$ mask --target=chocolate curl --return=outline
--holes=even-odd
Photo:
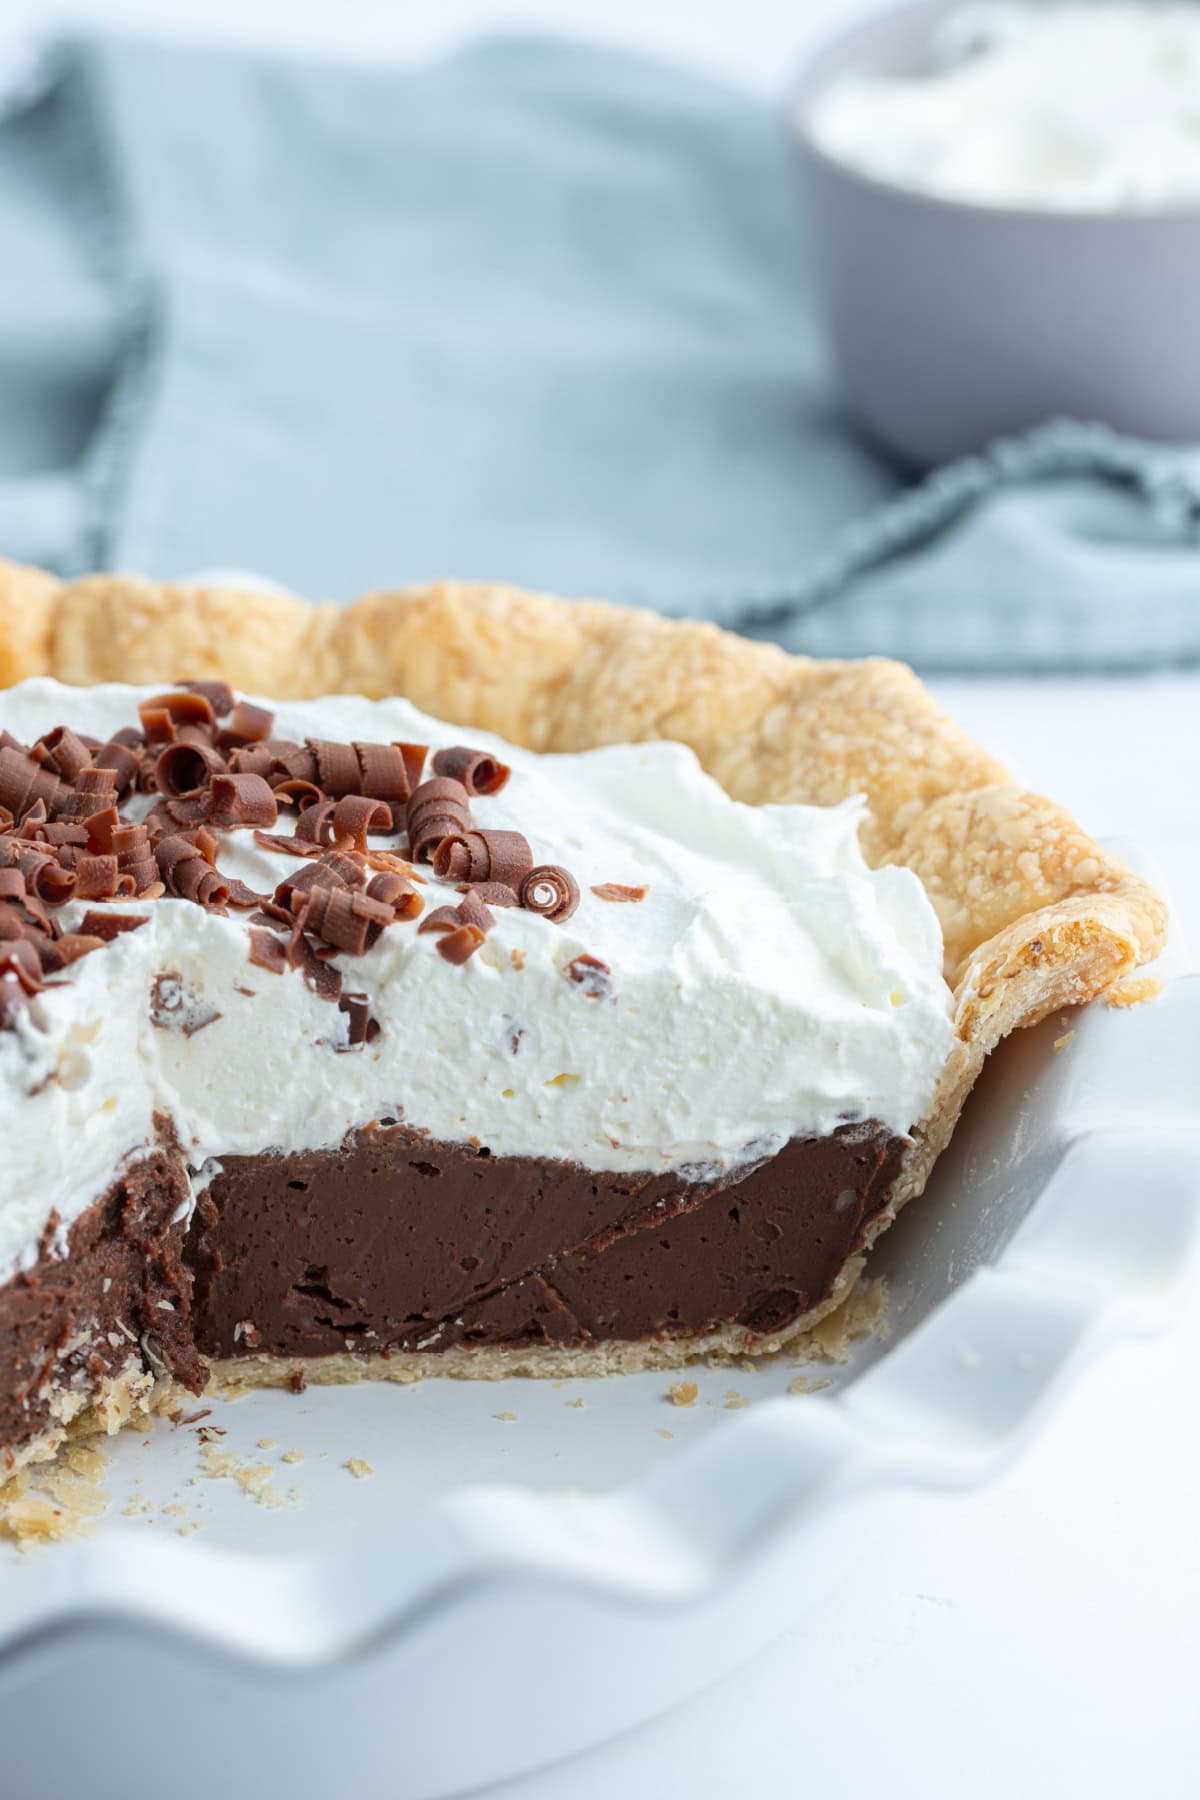
[[[294,925],[286,952],[289,965],[300,970],[305,984],[322,999],[335,1002],[340,996],[342,988],[342,977],[339,971],[320,955],[305,932],[302,916]]]
[[[252,927],[248,932],[249,944],[249,961],[255,966],[276,974],[283,974],[288,966],[287,948],[284,942],[272,931]]]
[[[12,829],[16,822],[12,813],[5,806],[0,806],[0,837]]]
[[[459,780],[471,796],[495,794],[502,789],[510,777],[511,769],[489,753],[464,746],[452,746],[436,751],[432,765],[435,774]]]
[[[40,992],[44,985],[41,961],[35,942],[27,938],[17,938],[0,945],[0,977],[7,977],[16,981],[28,996]]]
[[[64,795],[57,814],[61,820],[86,823],[88,817],[109,806],[115,811],[117,798],[116,778],[112,770],[88,767],[76,779],[73,791]]]
[[[504,908],[515,908],[519,905],[517,893],[513,887],[496,882],[480,882],[461,886],[458,891],[466,893],[471,891],[488,906]]]
[[[424,907],[421,898],[411,883],[395,872],[385,870],[374,875],[365,889],[368,897],[392,909],[393,917],[398,921],[407,921],[419,915]]]
[[[111,848],[118,858],[118,892],[139,893],[156,881],[160,872],[151,845],[149,833],[144,824],[122,824],[112,831]]]
[[[214,817],[234,820],[237,825],[251,827],[269,827],[276,822],[278,809],[274,794],[264,778],[250,773],[222,773],[213,776],[211,791]]]
[[[64,904],[74,896],[77,883],[74,871],[59,864],[57,860],[48,860],[37,871],[32,880],[32,890],[46,905],[57,906]]]
[[[89,836],[84,825],[60,821],[41,825],[37,832],[37,839],[54,849],[56,853],[60,850],[72,846],[86,848]]]
[[[232,706],[232,716],[217,736],[218,747],[225,750],[262,743],[269,739],[274,723],[274,712],[249,702],[241,701]]]
[[[39,798],[26,814],[18,833],[22,839],[33,842],[39,841],[42,827],[47,823],[48,815],[44,799]]]
[[[215,775],[224,772],[226,765],[225,758],[209,745],[185,740],[178,740],[163,749],[156,760],[154,770],[156,789],[166,797],[175,798],[210,789]]]
[[[347,794],[337,800],[333,810],[331,825],[333,841],[339,844],[350,842],[357,851],[365,852],[367,848],[367,835],[369,831],[381,832],[390,830],[392,825],[391,807],[383,801],[360,794]]]
[[[433,858],[434,872],[440,877],[464,880],[472,884],[490,882],[516,890],[533,865],[532,849],[522,833],[511,831],[471,831],[447,837],[438,847]]]
[[[456,930],[463,924],[456,906],[444,905],[434,909],[425,916],[418,928],[418,935]]]
[[[76,897],[81,900],[102,900],[114,898],[117,892],[118,872],[118,858],[112,854],[84,856],[76,866]]]
[[[26,893],[25,877],[19,868],[0,868],[0,902],[11,900],[24,901]]]
[[[232,690],[225,681],[217,679],[204,679],[179,683],[180,687],[189,693],[199,695],[206,700],[215,718],[223,718],[234,709],[235,699]]]
[[[56,812],[64,796],[64,785],[53,771],[43,767],[26,754],[6,744],[0,751],[0,805],[18,821],[41,800],[48,815]]]
[[[469,890],[456,910],[462,923],[474,925],[485,934],[494,928],[496,922],[494,916],[486,905],[479,897],[476,891]]]
[[[334,851],[322,854],[318,862],[310,863],[294,874],[287,876],[277,885],[273,898],[276,905],[291,908],[293,894],[306,894],[315,887],[341,887],[356,888],[362,887],[364,876],[362,866],[351,856],[341,852]]]
[[[97,936],[72,933],[65,934],[54,942],[52,947],[54,961],[57,968],[65,967],[104,947],[104,940]]]
[[[238,755],[253,756],[265,747],[270,756],[267,779],[273,787],[278,780],[304,780],[321,787],[317,758],[312,747],[289,740],[270,740],[264,746],[253,745]]]
[[[427,861],[438,844],[446,836],[466,834],[471,828],[469,797],[462,783],[447,777],[434,777],[419,786],[412,795],[407,807],[407,828],[412,856],[417,863]]]
[[[121,935],[140,928],[149,922],[148,915],[136,915],[119,913],[108,910],[100,911],[89,910],[78,924],[80,934],[99,938],[106,943]]]
[[[374,799],[406,803],[412,794],[403,748],[399,745],[359,742],[355,742],[352,746],[358,762],[359,780],[355,791]]]
[[[312,843],[323,849],[329,847],[332,841],[332,821],[337,802],[323,799],[302,810],[295,828],[295,837],[303,843]]]
[[[370,1014],[369,996],[364,993],[342,993],[338,1003],[338,1010],[348,1015],[348,1043],[340,1048],[351,1050],[358,1049],[378,1035],[380,1027]]]
[[[115,779],[117,793],[123,795],[132,787],[137,778],[141,765],[141,756],[137,751],[121,741],[119,735],[100,748],[93,757],[94,768],[110,771]]]
[[[301,814],[311,807],[324,801],[325,797],[321,789],[311,782],[296,779],[274,783],[273,790],[278,804],[295,806]]]
[[[82,822],[87,835],[88,850],[97,856],[113,854],[112,840],[114,831],[120,828],[122,823],[118,810],[114,805],[88,815]]]
[[[305,899],[298,895],[292,903],[301,908],[300,916],[304,927],[337,949],[352,955],[362,955],[373,946],[385,928],[394,921],[390,909],[361,892],[338,886],[313,886]]]
[[[178,835],[165,838],[153,849],[158,871],[170,892],[204,907],[223,906],[228,902],[229,892],[227,884],[190,839]]]
[[[33,748],[32,757],[70,784],[75,784],[78,776],[91,765],[93,759],[91,753],[81,739],[67,727],[59,726],[42,738]]]
[[[484,934],[476,925],[464,924],[440,937],[437,942],[437,950],[444,959],[453,964],[460,965],[466,962],[484,942]]]
[[[264,743],[255,743],[242,747],[232,748],[228,754],[228,765],[231,772],[259,774],[269,781],[271,785],[275,785],[275,759],[269,745]]]
[[[518,896],[522,907],[555,923],[562,923],[574,913],[579,903],[580,890],[573,876],[565,869],[556,865],[540,865],[529,871],[519,885]]]
[[[316,779],[327,795],[337,799],[345,794],[359,791],[361,779],[358,757],[353,745],[325,740],[307,739],[306,744],[316,761],[318,773]]]
[[[423,745],[400,742],[394,746],[400,751],[405,764],[407,782],[410,795],[415,792],[420,783],[429,747]]]
[[[168,741],[182,735],[186,727],[198,727],[203,730],[206,738],[210,738],[215,726],[214,708],[205,693],[191,689],[151,697],[139,705],[139,712],[147,742]],[[159,717],[164,712],[171,722],[170,739],[163,740],[156,737],[155,732],[161,729]],[[151,730],[147,718],[154,718],[155,730]]]

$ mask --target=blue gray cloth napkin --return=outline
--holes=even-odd
[[[1058,423],[914,484],[855,437],[841,414],[812,295],[795,154],[783,109],[695,74],[595,48],[526,38],[483,43],[426,68],[355,68],[129,39],[73,38],[55,45],[40,94],[12,97],[0,130],[0,550],[71,573],[102,565],[171,578],[216,567],[259,571],[303,593],[336,598],[445,575],[500,579],[701,616],[817,654],[897,653],[928,669],[1132,669],[1200,661],[1200,456],[1123,441],[1097,427]]]

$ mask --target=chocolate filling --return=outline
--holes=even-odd
[[[141,1157],[69,1228],[65,1258],[54,1249],[55,1219],[51,1217],[36,1264],[0,1287],[0,1447],[20,1445],[51,1425],[54,1394],[77,1388],[89,1396],[103,1377],[122,1373],[130,1359],[157,1372],[168,1370],[180,1381],[198,1392],[207,1374],[195,1348],[191,1326],[191,1279],[181,1260],[185,1231],[183,1222],[172,1223],[188,1200],[188,1189],[177,1152],[163,1147]]]
[[[445,1349],[454,1345],[576,1345],[701,1332],[731,1321],[763,1334],[781,1328],[826,1297],[896,1177],[902,1144],[878,1127],[852,1127],[822,1139],[798,1140],[739,1180],[691,1185],[677,1174],[642,1176],[595,1171],[558,1160],[492,1156],[484,1149],[433,1143],[402,1126],[378,1126],[360,1132],[340,1149],[228,1159],[200,1201],[186,1250],[195,1278],[195,1329],[202,1354],[220,1357],[256,1350],[299,1356],[354,1350]]]
[[[266,1353],[300,1358],[338,1352],[441,1351],[453,1346],[569,1346],[699,1334],[732,1323],[762,1335],[780,1330],[827,1297],[896,1179],[903,1142],[876,1125],[846,1127],[829,1137],[796,1140],[743,1176],[706,1183],[680,1172],[651,1176],[596,1171],[553,1159],[492,1156],[485,1148],[435,1143],[406,1127],[380,1124],[359,1131],[337,1149],[229,1158],[199,1200],[185,1243],[172,1219],[186,1194],[177,1153],[156,1150],[137,1163],[72,1227],[65,1261],[46,1249],[34,1268],[0,1288],[0,1445],[22,1442],[50,1421],[47,1381],[90,1380],[121,1369],[131,1351],[199,1389],[206,1373],[199,1358]]]

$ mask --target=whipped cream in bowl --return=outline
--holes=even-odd
[[[917,0],[850,29],[816,57],[800,80],[794,109],[818,279],[847,411],[882,448],[910,466],[927,469],[1057,418],[1099,424],[1143,438],[1184,443],[1200,435],[1200,353],[1189,301],[1200,281],[1200,8],[1175,0],[1051,0],[983,5],[965,0]]]
[[[248,916],[168,896],[114,904],[149,921],[61,970],[0,1037],[0,1116],[8,1176],[0,1203],[0,1278],[33,1261],[49,1227],[61,1236],[169,1114],[200,1191],[224,1156],[331,1146],[370,1120],[395,1119],[444,1142],[484,1144],[493,1154],[554,1157],[602,1171],[684,1171],[702,1180],[753,1167],[795,1137],[822,1136],[868,1119],[902,1136],[927,1113],[955,1039],[936,914],[917,878],[902,868],[869,869],[857,841],[864,805],[747,807],[730,799],[681,745],[660,742],[544,757],[424,716],[406,702],[338,697],[274,706],[276,738],[480,747],[512,767],[506,786],[471,803],[479,829],[523,832],[538,863],[569,868],[581,890],[578,908],[559,924],[521,907],[496,907],[494,925],[466,963],[448,961],[418,919],[395,923],[362,955],[338,955],[346,992],[364,995],[376,1028],[367,1042],[352,1043],[348,1018],[290,966],[279,973],[250,961]],[[59,724],[101,741],[133,721],[150,690],[116,686],[74,690],[40,679],[0,694],[0,727],[28,745]],[[219,871],[266,895],[304,865],[240,830],[220,833]],[[459,883],[421,867],[423,912],[460,901]],[[55,914],[64,931],[77,930],[88,903],[72,900]],[[380,834],[371,846],[395,851],[398,839]]]

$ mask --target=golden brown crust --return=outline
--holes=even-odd
[[[1150,886],[1101,848],[1054,803],[1012,785],[1005,770],[939,709],[909,669],[889,661],[815,662],[702,625],[590,602],[570,603],[501,586],[450,584],[367,596],[350,608],[315,607],[285,595],[164,586],[120,577],[92,577],[68,586],[0,561],[0,668],[6,681],[41,672],[78,684],[219,675],[252,692],[287,698],[350,691],[376,697],[402,693],[426,710],[547,752],[663,737],[685,742],[732,795],[750,803],[790,801],[829,804],[862,792],[870,804],[863,845],[870,862],[907,865],[923,881],[941,920],[960,1036],[934,1105],[914,1135],[888,1216],[921,1188],[990,1049],[1012,1029],[1034,1023],[1056,1007],[1090,1000],[1157,954],[1166,938],[1166,908]]]

